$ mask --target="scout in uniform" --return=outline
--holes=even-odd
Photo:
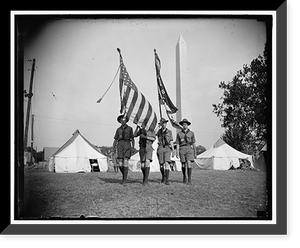
[[[160,166],[160,170],[162,175],[162,179],[161,182],[167,184],[165,185],[169,185],[169,175],[171,160],[171,151],[173,156],[174,155],[174,151],[173,140],[172,131],[166,128],[168,120],[162,118],[159,124],[161,127],[156,134],[158,138],[158,143],[157,154]]]
[[[140,137],[139,142],[139,148],[140,146],[139,152],[141,165],[141,169],[143,174],[143,184],[144,186],[148,184],[148,180],[150,169],[150,164],[152,161],[153,148],[152,145],[156,138],[155,133],[148,130],[146,130],[144,125],[143,124],[140,128],[138,125],[136,131],[135,129],[134,137]]]
[[[176,151],[176,155],[178,158],[178,154],[179,155],[182,166],[183,179],[183,183],[191,184],[192,164],[192,163],[195,159],[196,155],[196,148],[195,141],[196,143],[194,132],[193,132],[187,127],[192,124],[187,119],[183,119],[179,124],[184,128],[181,131],[177,133],[176,142],[177,146]],[[186,171],[187,169],[188,179],[188,183],[186,180]]]
[[[129,120],[127,116],[121,115],[117,117],[117,121],[122,124],[121,125],[116,131],[114,138],[113,146],[113,150],[117,149],[117,157],[121,173],[122,173],[123,177],[122,183],[125,187],[127,178],[128,172],[128,160],[130,159],[131,155],[131,151],[134,146],[134,143],[133,130],[130,126],[126,125]]]

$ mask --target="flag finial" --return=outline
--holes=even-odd
[[[121,51],[118,47],[117,50],[120,54],[121,52]]]
[[[156,49],[154,47],[154,51],[156,54]]]

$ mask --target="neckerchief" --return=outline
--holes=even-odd
[[[189,143],[187,138],[187,134],[188,134],[190,130],[188,128],[186,132],[183,130],[184,136],[185,134],[184,139],[187,144]]]

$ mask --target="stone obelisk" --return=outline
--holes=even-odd
[[[182,36],[180,34],[178,41],[176,45],[176,106],[178,109],[176,118],[177,122],[180,122],[183,118],[187,118],[192,123],[191,108],[190,102],[191,98],[188,74],[187,47],[186,44]]]

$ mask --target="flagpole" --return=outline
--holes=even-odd
[[[120,114],[126,115],[126,107],[124,112],[123,100],[124,88],[123,86],[122,89],[123,92],[120,92],[120,99],[121,105]],[[120,60],[120,64],[119,68],[120,68],[122,63],[123,63],[123,59],[121,54],[121,50],[118,48],[117,47],[118,54],[119,52]]]
[[[160,100],[161,96],[160,98],[160,93],[158,85],[158,84],[156,81],[158,93],[158,103],[159,107],[160,119],[162,119],[162,113]],[[156,49],[154,49],[154,55],[156,55]],[[156,79],[158,75],[157,74],[159,72],[156,71]],[[156,56],[155,58],[155,65],[156,63]]]

